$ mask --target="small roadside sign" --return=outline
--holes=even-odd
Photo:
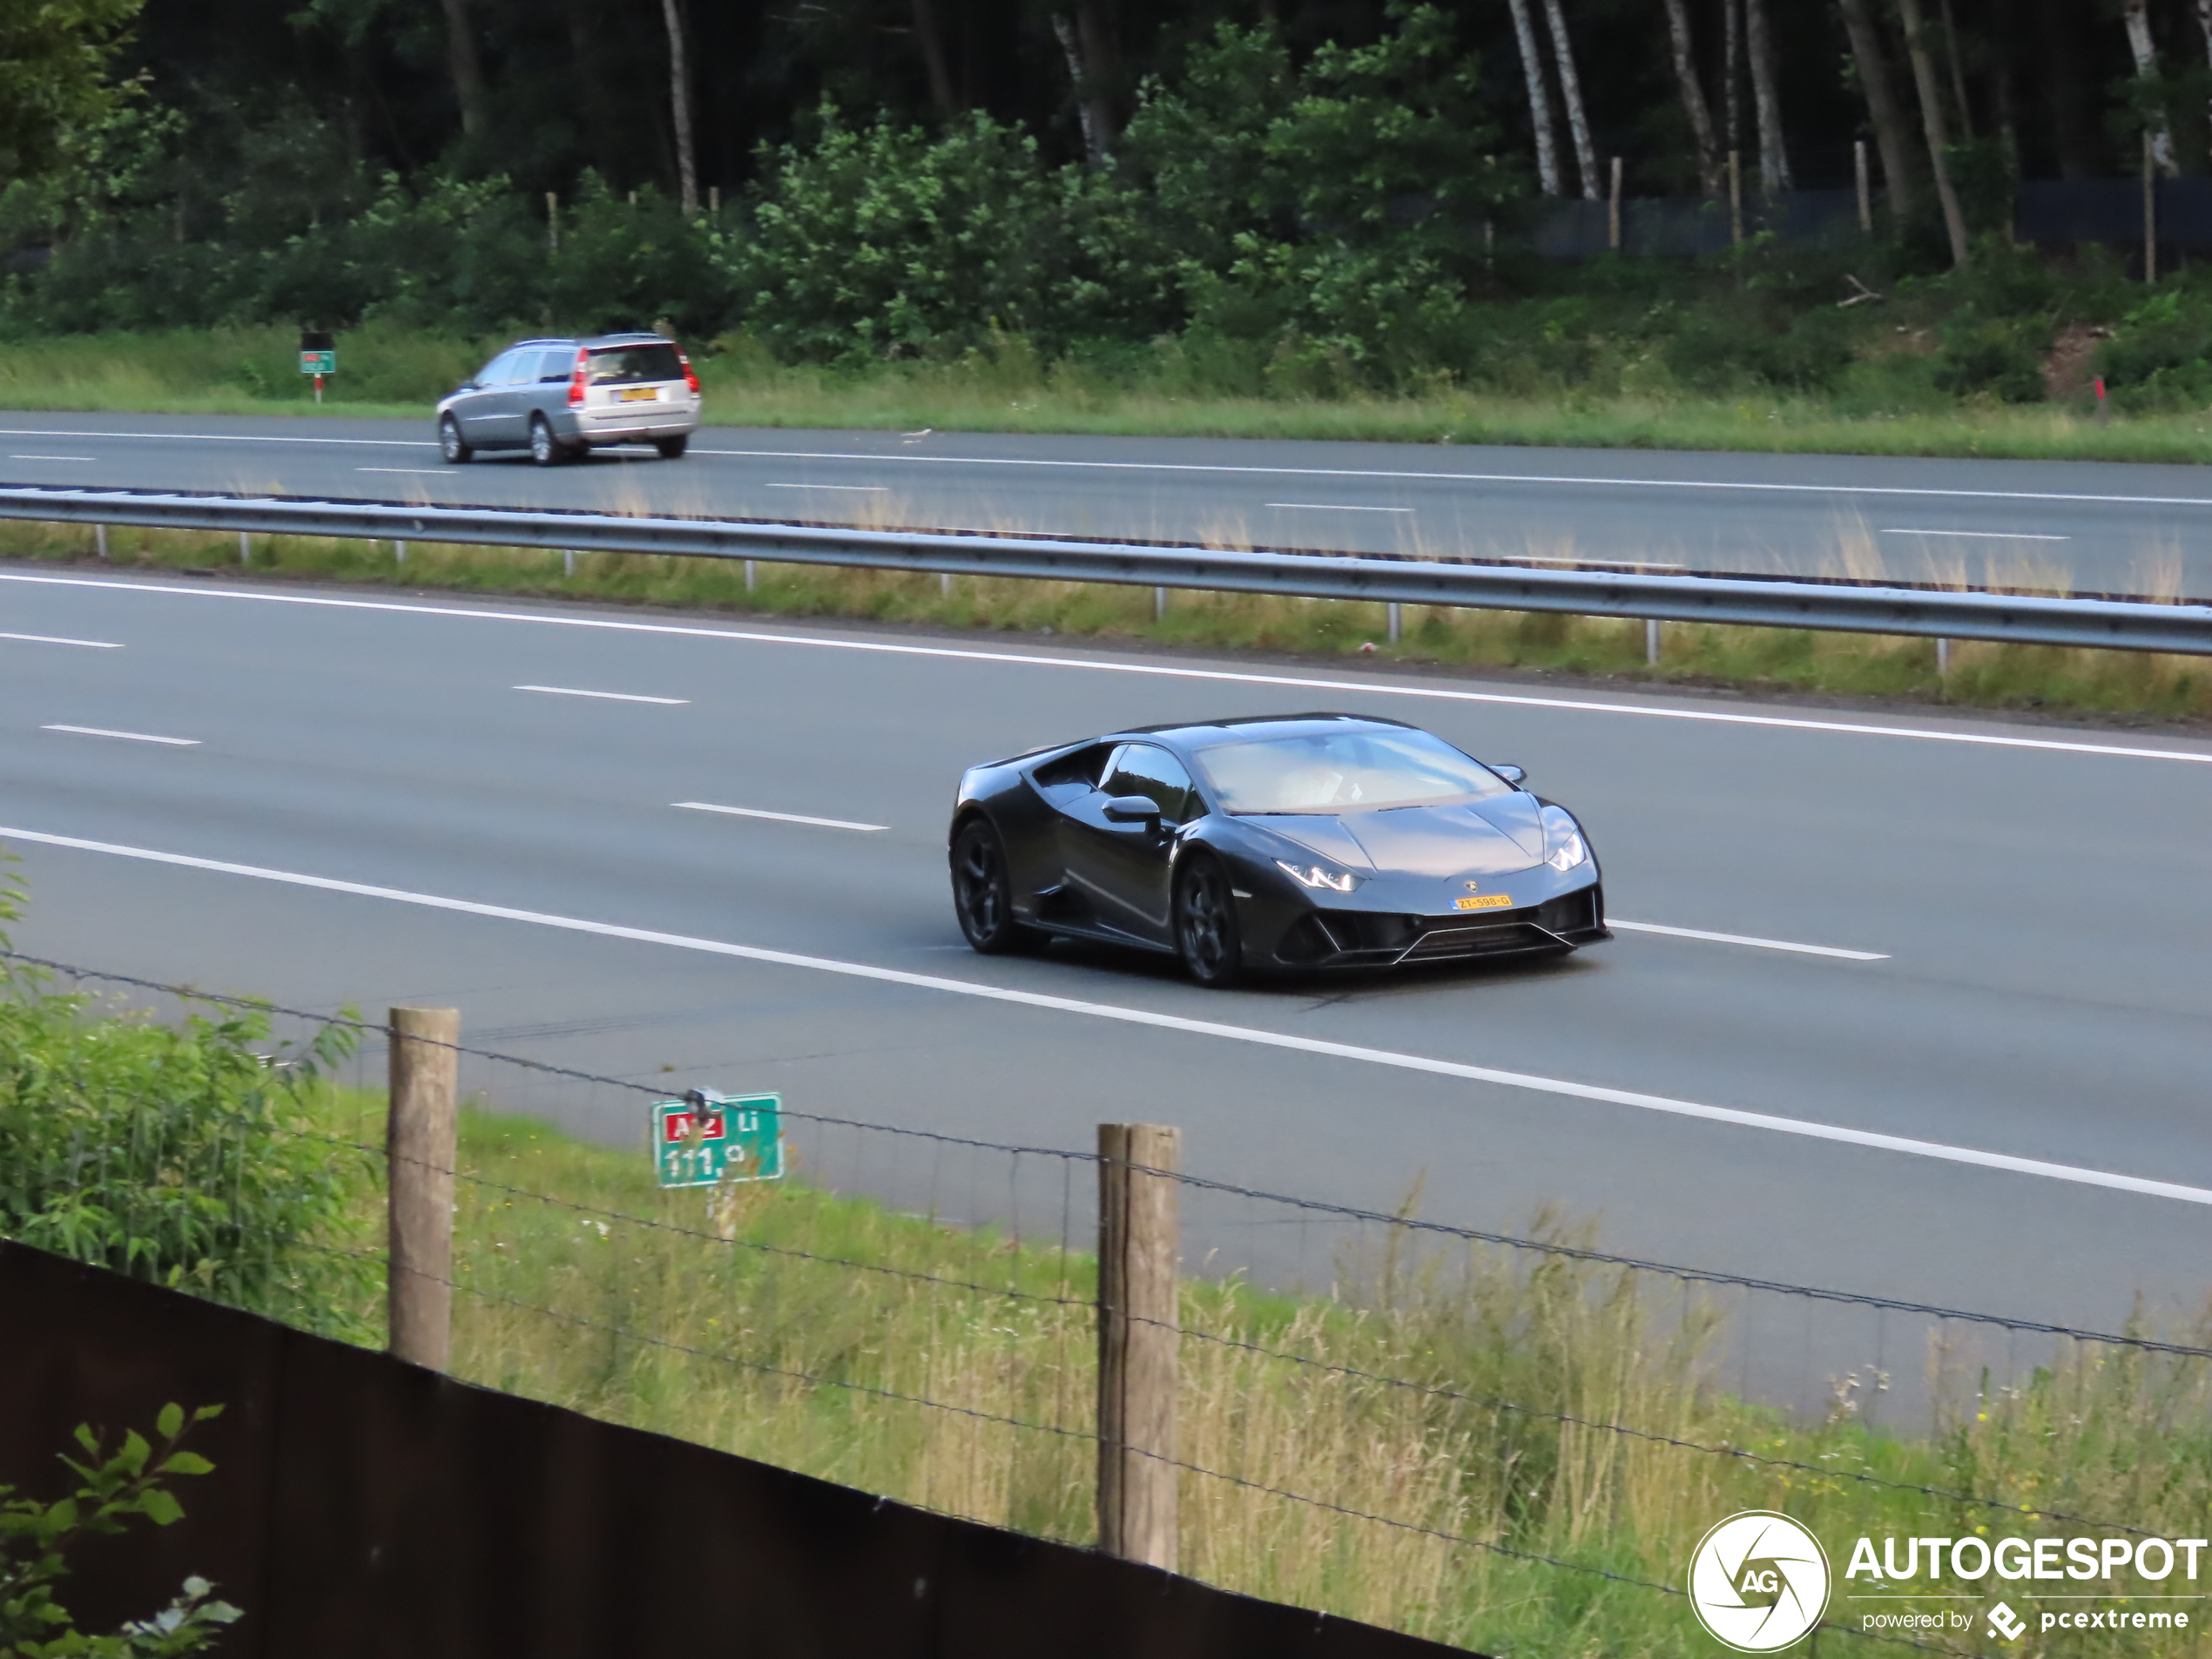
[[[319,404],[321,401],[324,379],[335,372],[334,337],[329,332],[302,328],[300,337],[300,368],[301,374],[314,377],[315,399]]]
[[[652,1107],[652,1139],[658,1183],[663,1187],[698,1186],[780,1179],[785,1172],[784,1146],[780,1129],[780,1095],[732,1097],[701,1090],[685,1099],[658,1102]]]

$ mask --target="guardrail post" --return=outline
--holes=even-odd
[[[1181,1133],[1177,1128],[1144,1124],[1100,1124],[1098,1130],[1100,1194],[1098,1304],[1099,1368],[1097,1501],[1100,1548],[1108,1554],[1174,1571],[1177,1567],[1178,1505],[1176,1420],[1178,1332],[1178,1184],[1166,1174],[1180,1168]]]
[[[251,558],[251,532],[243,529],[239,532],[239,562],[242,566],[250,565]]]
[[[1387,639],[1392,644],[1400,643],[1402,637],[1402,604],[1397,602],[1390,602],[1387,606],[1386,620]]]
[[[109,551],[107,541],[107,526],[104,523],[95,524],[95,548],[97,556],[104,561],[109,558]]]
[[[744,589],[749,593],[755,591],[757,587],[757,561],[749,557],[744,561]]]
[[[1168,590],[1163,586],[1156,586],[1153,590],[1154,604],[1154,618],[1157,623],[1163,620],[1168,610]]]
[[[450,1346],[454,1169],[457,1147],[456,1109],[459,1015],[455,1009],[395,1007],[389,1010],[389,1091],[387,1146],[388,1184],[388,1312],[389,1352],[398,1358],[436,1371],[447,1369]]]
[[[1952,643],[1948,637],[1939,637],[1936,641],[1936,654],[1937,670],[1939,679],[1946,680],[1951,671]]]
[[[1647,664],[1656,666],[1660,663],[1662,653],[1662,622],[1656,618],[1647,618],[1645,624],[1645,639]]]

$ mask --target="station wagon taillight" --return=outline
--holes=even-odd
[[[700,385],[695,371],[690,362],[687,355],[679,349],[677,354],[683,369],[685,377],[689,391],[695,395],[700,392]]]
[[[576,357],[566,397],[567,404],[572,408],[583,407],[586,401],[589,353],[580,348]]]

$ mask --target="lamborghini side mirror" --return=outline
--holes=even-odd
[[[1524,783],[1527,774],[1524,768],[1518,765],[1507,764],[1495,765],[1491,768],[1499,777],[1518,788]]]
[[[1162,815],[1160,806],[1148,797],[1137,794],[1110,798],[1103,805],[1103,813],[1107,821],[1117,823],[1143,823],[1149,820],[1157,824]]]

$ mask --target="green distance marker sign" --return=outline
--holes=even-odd
[[[659,1185],[667,1188],[780,1179],[786,1171],[779,1094],[733,1097],[703,1091],[694,1099],[657,1102],[653,1107],[652,1142]]]

